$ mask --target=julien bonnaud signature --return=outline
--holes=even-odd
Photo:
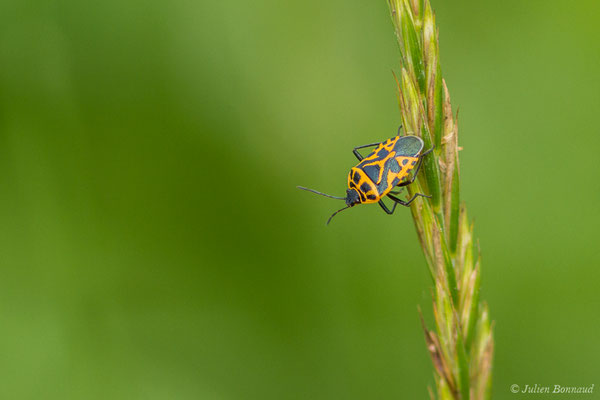
[[[595,384],[584,386],[567,386],[555,384],[556,385],[540,385],[536,384],[532,385],[526,384],[522,386],[516,384],[512,384],[510,388],[511,392],[516,393],[546,393],[555,394],[578,393],[578,394],[593,393],[594,388]]]

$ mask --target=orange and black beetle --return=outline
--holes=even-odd
[[[421,166],[422,158],[433,150],[433,148],[421,154],[424,144],[421,138],[416,136],[400,136],[400,128],[398,135],[383,142],[359,146],[353,149],[354,155],[358,158],[359,162],[356,166],[351,168],[348,177],[348,188],[346,192],[346,197],[333,196],[300,186],[298,188],[331,198],[345,200],[347,206],[332,214],[327,223],[339,212],[358,204],[378,203],[386,213],[392,214],[398,204],[408,206],[417,196],[430,197],[420,193],[415,194],[409,200],[405,201],[395,197],[400,192],[392,192],[393,188],[407,186],[415,180]],[[364,157],[357,150],[373,146],[377,146],[368,156]],[[382,199],[386,195],[395,202],[391,210],[385,205]],[[407,179],[413,170],[412,178]]]

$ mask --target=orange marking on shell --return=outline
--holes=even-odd
[[[392,190],[392,184],[395,178],[396,179],[399,175],[399,173],[395,173],[391,171],[388,171],[387,182],[387,189],[386,193]]]
[[[377,165],[379,166],[379,171],[377,181],[373,183],[379,184],[381,182],[385,165],[390,159],[394,157],[395,153],[391,152],[383,159],[363,164],[362,167],[363,168],[368,166]]]
[[[401,167],[404,169],[404,167],[408,166],[412,167],[410,169],[415,166],[410,165],[414,162],[418,161],[418,158],[416,157],[402,156],[397,156],[396,159]],[[404,160],[408,160],[406,165],[403,165],[402,162]]]

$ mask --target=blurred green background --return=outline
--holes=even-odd
[[[398,71],[398,53],[386,2],[351,0],[281,2],[272,0],[214,2],[181,0],[171,2],[106,0],[101,2],[4,0],[0,4],[0,260],[0,399],[424,399],[434,377],[416,312],[419,304],[430,317],[430,282],[408,209],[389,217],[376,206],[360,206],[339,215],[328,228],[324,222],[340,203],[295,189],[301,184],[334,194],[343,194],[348,169],[355,163],[351,148],[394,136],[400,119],[391,69]],[[510,384],[596,385],[596,393],[578,398],[599,398],[600,271],[599,226],[600,177],[598,111],[600,107],[600,4],[596,1],[439,1],[433,1],[440,33],[442,66],[455,107],[460,107],[461,184],[483,253],[483,293],[495,321],[496,349],[494,392],[496,398],[527,397],[509,393]]]

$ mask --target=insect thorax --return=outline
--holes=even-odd
[[[376,185],[365,172],[361,169],[357,167],[353,167],[350,171],[348,177],[348,188],[356,190],[358,192],[360,203],[373,203],[378,201],[380,197],[378,190]]]

